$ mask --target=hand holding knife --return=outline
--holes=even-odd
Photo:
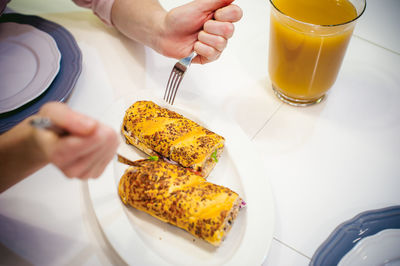
[[[69,132],[58,126],[53,123],[50,118],[46,117],[34,117],[30,122],[30,124],[34,127],[38,129],[50,130],[56,134],[60,137],[62,137],[70,135]],[[118,161],[124,164],[130,165],[134,165],[134,162],[123,156],[117,153],[117,155]]]

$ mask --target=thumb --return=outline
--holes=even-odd
[[[193,4],[198,6],[197,7],[198,9],[204,12],[213,12],[220,8],[227,6],[233,2],[235,0],[200,0],[198,1],[194,1]]]
[[[83,136],[91,134],[94,131],[98,124],[98,122],[92,118],[74,111],[69,107],[65,104],[57,102],[51,102],[44,105],[39,112],[39,115],[50,118],[54,124],[64,129],[70,133],[74,135],[79,135]]]

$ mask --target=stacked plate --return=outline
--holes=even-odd
[[[5,132],[27,117],[37,112],[44,103],[51,101],[65,101],[74,87],[82,69],[82,57],[81,52],[73,36],[62,26],[37,16],[30,16],[18,14],[2,14],[0,20],[0,133]]]

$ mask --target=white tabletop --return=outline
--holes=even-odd
[[[399,18],[400,2],[396,0],[379,1],[369,0],[365,14],[359,20],[345,57],[338,79],[322,103],[308,108],[296,108],[280,102],[272,92],[267,71],[269,24],[269,3],[265,0],[235,1],[244,10],[244,17],[235,27],[235,34],[221,58],[216,62],[205,65],[192,65],[181,86],[176,99],[197,99],[199,106],[216,105],[241,127],[257,148],[260,156],[265,162],[260,178],[269,178],[275,201],[275,234],[263,265],[307,265],[316,250],[338,225],[364,211],[400,204],[400,103],[400,45]],[[51,164],[0,195],[0,264],[13,265],[119,265],[124,263],[109,245],[97,223],[90,201],[86,182],[67,179]],[[166,58],[143,46],[127,39],[113,29],[105,25],[89,11],[75,6],[69,0],[47,1],[13,0],[9,6],[16,12],[39,15],[62,25],[74,35],[83,53],[83,71],[68,102],[72,108],[98,118],[109,104],[127,94],[141,89],[164,88],[175,60]],[[177,4],[187,1],[164,1],[167,7],[171,7],[170,2]],[[163,90],[159,89],[158,96],[162,96]]]

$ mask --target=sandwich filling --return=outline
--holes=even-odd
[[[126,111],[121,131],[125,137],[127,142],[135,146],[150,156],[161,156],[180,164],[181,166],[189,168],[193,171],[205,177],[207,177],[216,164],[223,150],[225,138],[207,129],[177,113],[161,107],[150,101],[137,101]]]
[[[225,187],[208,182],[202,177],[193,173],[186,168],[163,161],[140,160],[135,162],[135,165],[127,169],[121,179],[119,185],[119,195],[124,203],[149,214],[163,221],[177,226],[206,241],[215,246],[219,245],[231,228],[233,223],[237,216],[243,201],[237,193]]]

